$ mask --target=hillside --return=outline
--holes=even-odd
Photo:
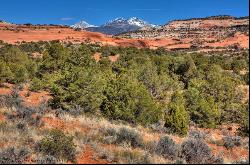
[[[19,163],[41,163],[45,164],[54,163],[87,163],[100,163],[106,164],[113,163],[148,164],[185,163],[189,164],[200,163],[220,164],[225,163],[247,163],[249,159],[249,75],[249,54],[248,50],[235,52],[229,56],[225,56],[226,52],[214,53],[193,53],[187,52],[145,49],[114,47],[89,44],[69,44],[52,41],[54,42],[22,43],[17,45],[1,44],[0,51],[0,164]]]
[[[249,66],[249,0],[127,0],[123,1],[111,0],[53,0],[14,0],[8,1],[1,1],[0,18],[0,164],[194,164],[249,164]]]
[[[146,39],[144,38],[151,39],[160,39],[165,38],[177,40],[182,43],[188,43],[195,47],[223,47],[231,45],[236,44],[243,48],[248,48],[249,41],[248,37],[249,33],[249,17],[238,18],[227,16],[215,16],[213,17],[201,18],[197,18],[185,20],[175,20],[165,25],[160,28],[148,28],[144,30],[139,30],[134,32],[126,33],[119,36],[122,37],[129,38]]]
[[[97,43],[102,45],[119,46],[124,46],[126,47],[131,46],[141,48],[148,48],[155,49],[161,47],[168,49],[198,49],[207,51],[212,50],[237,49],[249,49],[249,36],[248,38],[249,30],[248,31],[249,23],[249,18],[217,17],[212,17],[209,18],[173,21],[159,28],[151,28],[147,27],[142,30],[117,36],[106,35],[101,33],[85,31],[64,26],[38,25],[20,25],[0,23],[0,40],[8,43],[15,44],[19,43],[23,41],[28,42],[59,40],[66,42],[78,43],[85,42]]]

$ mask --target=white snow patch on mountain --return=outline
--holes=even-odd
[[[78,28],[83,29],[91,27],[98,27],[94,25],[92,25],[90,24],[82,20],[82,21],[79,22],[71,26],[73,28]]]

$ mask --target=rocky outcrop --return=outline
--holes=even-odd
[[[176,20],[172,21],[167,24],[162,26],[159,28],[148,28],[143,30],[139,30],[134,32],[124,33],[118,37],[128,38],[147,39],[145,38],[155,39],[168,38],[177,40],[181,41],[186,40],[190,40],[192,44],[199,44],[203,42],[209,42],[207,43],[217,42],[234,36],[239,33],[245,35],[249,35],[249,17],[245,17],[237,18],[229,16],[216,16],[212,17],[202,18],[197,18],[185,20]]]

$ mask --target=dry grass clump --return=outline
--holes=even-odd
[[[163,137],[162,137],[158,143],[156,148],[156,152],[164,157],[164,158],[172,160],[175,160],[178,156],[180,150],[180,146],[178,145],[171,139],[167,136]]]
[[[209,162],[212,157],[211,149],[207,145],[204,141],[197,139],[188,139],[188,140],[184,142],[181,146],[181,157],[185,159],[188,163],[195,164],[202,164],[209,163]]]
[[[62,163],[60,161],[53,156],[49,155],[39,155],[35,158],[34,162],[37,164],[57,164]]]
[[[1,149],[0,152],[0,164],[20,164],[25,163],[25,162],[27,159],[30,153],[29,149],[25,148],[18,148],[20,149],[13,147],[7,147],[9,148]]]
[[[227,136],[223,138],[224,145],[227,149],[231,149],[236,146],[240,146],[241,144],[241,138],[238,136]]]
[[[110,128],[112,129],[107,129],[105,133],[104,133],[106,136],[105,141],[109,143],[115,144],[119,144],[119,145],[123,144],[125,146],[130,146],[135,148],[136,147],[142,147],[144,145],[142,136],[141,135],[137,130],[126,127],[122,127],[118,129]]]

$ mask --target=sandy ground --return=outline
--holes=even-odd
[[[100,33],[83,31],[77,31],[73,29],[65,27],[53,26],[32,26],[30,27],[22,25],[13,25],[0,23],[0,40],[12,44],[16,44],[23,41],[29,42],[34,41],[34,42],[43,41],[61,40],[66,42],[79,43],[87,41],[93,43],[98,43],[103,45],[120,46],[127,47],[131,46],[141,48],[150,48],[155,49],[159,47],[163,47],[167,49],[187,49],[191,47],[192,38],[188,39],[183,39],[178,41],[173,38],[151,39],[132,39],[118,38],[107,35]],[[238,43],[242,48],[249,48],[249,37],[243,34],[238,34],[233,37],[229,38],[222,41],[213,43],[208,43],[204,42],[202,46],[208,46],[212,48],[221,47],[227,47],[234,44]],[[207,39],[208,41],[212,39]]]

